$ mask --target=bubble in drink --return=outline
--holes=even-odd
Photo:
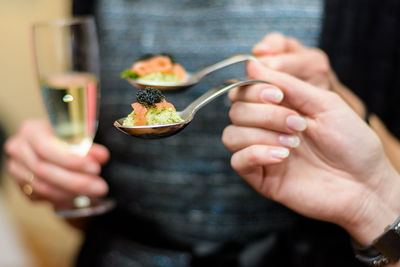
[[[72,102],[74,98],[73,97],[73,96],[69,94],[65,94],[67,95],[64,95],[63,100],[63,102]]]

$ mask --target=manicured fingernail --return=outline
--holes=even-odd
[[[281,102],[284,96],[282,91],[276,88],[265,88],[261,93],[261,97],[262,101],[267,102],[272,102],[277,103]]]
[[[93,182],[90,186],[90,192],[93,194],[102,194],[108,191],[106,184],[103,182],[95,181],[97,182]]]
[[[89,163],[85,165],[85,171],[88,173],[96,174],[100,172],[100,168],[99,164],[91,163]]]
[[[289,155],[289,149],[285,148],[274,148],[270,150],[269,151],[270,156],[271,156],[278,159],[283,159],[288,157]]]
[[[293,115],[291,115],[287,117],[286,122],[288,127],[296,131],[303,131],[305,130],[307,125],[306,124],[306,120],[303,118],[299,116]]]
[[[296,136],[289,135],[285,135],[283,134],[279,136],[279,140],[280,144],[293,148],[298,147],[300,143],[300,138]]]

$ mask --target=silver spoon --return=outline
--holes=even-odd
[[[156,88],[160,90],[182,90],[190,87],[198,83],[202,78],[211,73],[222,68],[238,63],[245,61],[252,60],[256,60],[256,58],[250,55],[239,54],[234,56],[233,56],[214,64],[204,68],[194,73],[187,72],[186,74],[187,78],[185,82],[175,83],[162,83],[142,80],[140,79],[133,79],[127,78],[128,81],[134,86],[140,89],[144,89],[146,87],[151,87]]]
[[[179,123],[160,125],[132,126],[123,126],[123,122],[126,117],[118,119],[114,122],[114,126],[119,130],[128,135],[129,135],[145,139],[155,139],[167,137],[173,135],[177,133],[186,127],[193,119],[196,112],[207,104],[215,99],[221,95],[227,92],[231,89],[237,87],[257,83],[262,83],[269,84],[268,82],[261,80],[247,80],[243,81],[235,80],[229,80],[221,85],[210,90],[205,93],[188,105],[185,109],[181,111],[177,111],[178,115],[185,121]]]

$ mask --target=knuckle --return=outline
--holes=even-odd
[[[32,172],[34,176],[39,177],[43,178],[41,179],[46,179],[46,177],[48,177],[49,170],[48,165],[47,163],[42,161],[38,161],[37,163],[32,166],[31,172]]]
[[[16,137],[12,137],[8,139],[4,145],[4,149],[5,153],[9,156],[11,156],[15,155],[18,150],[17,149],[18,143],[16,139]]]
[[[23,122],[20,128],[19,132],[23,134],[25,133],[29,134],[32,130],[32,129],[34,126],[34,122],[29,120],[30,121],[27,121]]]
[[[231,89],[233,90],[229,90],[228,95],[228,99],[232,102],[234,102],[236,98],[237,93],[237,89],[235,88]]]
[[[237,153],[234,153],[231,158],[230,161],[230,162],[232,169],[236,171],[237,172],[241,171],[240,170],[239,165],[240,167],[238,158]]]
[[[34,146],[37,153],[42,157],[46,157],[48,153],[49,148],[48,146],[48,142],[46,140],[42,139],[38,139],[37,141],[36,139],[36,145]]]
[[[235,137],[234,133],[233,135],[234,130],[234,126],[230,125],[224,129],[224,130],[222,134],[222,141],[225,146],[229,149],[233,149]]]
[[[320,74],[325,75],[329,73],[330,71],[330,62],[328,57],[327,54],[320,49],[315,48],[313,51],[315,53],[315,57],[319,59],[315,61],[320,63],[316,65],[317,69],[315,70]]]
[[[234,103],[231,107],[229,111],[229,117],[232,122],[235,122],[237,118],[238,113],[239,115],[240,103]]]
[[[292,37],[290,37],[288,38],[288,42],[289,42],[293,45],[291,46],[301,47],[303,46],[301,42],[296,38]]]
[[[271,125],[273,122],[273,118],[276,118],[278,114],[277,113],[275,109],[271,109],[269,112],[265,112],[265,114],[263,114],[262,119],[262,124],[267,127]]]
[[[255,165],[260,161],[260,155],[258,150],[256,146],[250,146],[248,150],[248,153],[247,158],[250,164]]]

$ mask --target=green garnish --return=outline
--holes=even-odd
[[[123,71],[120,76],[121,78],[125,78],[136,79],[140,76],[138,74],[130,69],[127,69]]]

